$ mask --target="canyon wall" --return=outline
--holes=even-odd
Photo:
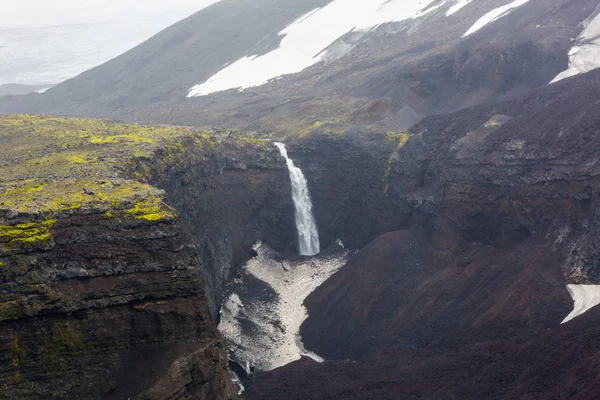
[[[244,137],[234,132],[118,125],[106,121],[24,116],[0,117],[0,143],[7,145],[0,183],[0,398],[207,399],[237,399],[227,368],[226,353],[214,320],[225,282],[249,256],[254,242],[261,239],[283,250],[294,247],[295,234],[287,171],[274,145]]]

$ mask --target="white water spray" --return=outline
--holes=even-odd
[[[301,170],[295,166],[293,162],[288,156],[284,143],[275,143],[279,150],[282,157],[286,159],[287,165],[292,186],[292,197],[295,209],[295,220],[299,238],[299,254],[311,256],[320,252],[320,246],[318,232],[312,210],[312,204],[309,191],[308,192],[307,182]]]

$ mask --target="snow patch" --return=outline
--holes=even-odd
[[[464,37],[471,35],[485,26],[509,14],[512,10],[521,6],[528,2],[530,0],[516,0],[502,7],[499,7],[489,12],[482,17],[477,21],[475,23],[463,36]]]
[[[574,301],[574,310],[560,323],[563,324],[578,316],[583,314],[600,303],[600,285],[580,285],[568,284],[567,289]]]
[[[323,362],[322,358],[316,354],[305,349],[299,334],[300,327],[309,314],[303,304],[306,297],[346,263],[349,253],[340,249],[336,255],[321,255],[296,261],[280,260],[278,255],[266,245],[255,246],[258,256],[248,262],[244,268],[243,275],[233,283],[233,292],[224,303],[221,313],[220,331],[227,341],[232,358],[239,363],[249,362],[256,370],[267,371],[283,366],[304,356],[310,357],[318,362]],[[255,278],[267,285],[262,289],[257,289]],[[275,295],[265,294],[265,288],[273,289]]]
[[[234,386],[238,388],[238,396],[242,395],[242,394],[245,390],[245,386],[244,386],[242,381],[239,377],[236,372],[230,370],[229,372],[230,372]]]
[[[325,59],[328,47],[347,33],[368,31],[381,24],[417,18],[432,11],[442,5],[427,8],[437,0],[335,0],[323,7],[315,9],[299,18],[279,33],[282,39],[279,47],[261,56],[255,55],[245,56],[219,71],[204,83],[195,86],[190,89],[187,97],[203,96],[212,93],[236,88],[241,90],[262,85],[282,75],[297,73]]]
[[[51,88],[51,86],[49,87],[44,88],[34,91],[37,93],[41,94],[45,92]]]
[[[554,83],[566,78],[591,71],[600,67],[600,12],[593,19],[584,21],[584,30],[576,40],[575,45],[569,52],[569,68],[556,76],[550,83]]]
[[[452,15],[454,14],[464,7],[469,4],[472,0],[458,0],[457,3],[450,7],[446,14],[447,17]]]

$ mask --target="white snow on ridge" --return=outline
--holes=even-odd
[[[243,89],[262,85],[275,78],[288,74],[297,73],[323,60],[326,54],[325,49],[342,36],[352,31],[367,31],[379,25],[390,22],[397,22],[420,17],[439,7],[427,8],[436,0],[335,0],[324,7],[315,9],[292,23],[278,34],[283,38],[278,48],[261,56],[246,56],[234,62],[214,75],[204,83],[191,88],[187,97],[203,96],[212,93],[236,88]]]
[[[566,78],[591,71],[600,67],[600,12],[593,19],[584,21],[585,28],[578,38],[575,45],[569,52],[569,68],[555,77],[550,83],[554,83]]]
[[[446,14],[447,17],[452,15],[454,14],[467,5],[474,0],[458,0],[457,3],[450,7]]]
[[[560,323],[562,324],[567,322],[578,316],[583,314],[600,303],[600,285],[580,285],[568,284],[567,289],[574,301],[574,310]]]
[[[509,14],[512,10],[521,6],[528,2],[530,0],[516,0],[502,7],[499,7],[489,12],[482,17],[477,21],[475,23],[463,36],[464,37],[471,35],[485,26]]]

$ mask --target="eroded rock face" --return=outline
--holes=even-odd
[[[174,223],[130,223],[124,225],[105,220],[99,215],[59,219],[51,231],[54,241],[54,249],[17,256],[3,270],[1,296],[2,322],[0,326],[2,369],[0,373],[3,393],[7,398],[27,397],[32,398],[184,398],[227,399],[236,397],[228,379],[227,362],[221,342],[210,317],[202,276],[189,250],[184,248],[185,237]],[[160,394],[167,391],[174,396],[168,397]]]
[[[595,328],[600,309],[596,309],[568,324],[560,325],[554,328],[533,334],[524,334],[512,340],[485,342],[437,353],[420,349],[387,350],[385,355],[362,362],[340,360],[320,364],[304,359],[279,370],[259,375],[245,396],[249,399],[272,400],[281,399],[300,400],[306,398],[328,398],[362,400],[377,399],[411,400],[419,397],[440,400],[451,398],[472,399],[480,398],[509,400],[519,398],[562,400],[595,398],[598,392],[598,369],[600,334]]]

